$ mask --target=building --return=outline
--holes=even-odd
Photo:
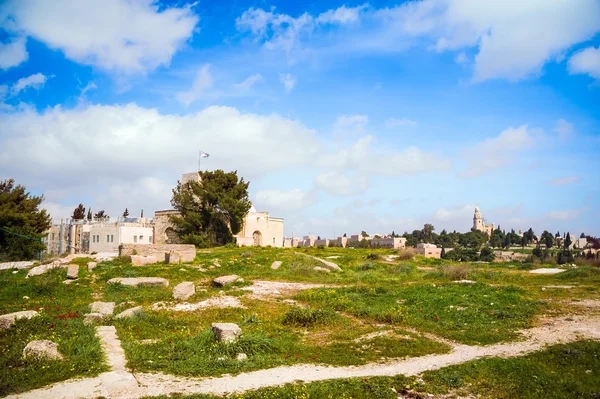
[[[415,254],[419,254],[424,256],[427,258],[441,258],[441,248],[437,248],[435,244],[424,243],[420,243],[416,245],[418,246],[414,249]]]
[[[253,205],[245,218],[242,230],[234,236],[238,246],[263,246],[284,247],[283,226],[284,219],[270,216],[269,212],[257,212]],[[180,243],[179,238],[171,221],[171,217],[179,214],[177,210],[162,210],[155,212],[154,221],[154,240],[156,244],[176,244]],[[186,173],[182,175],[182,182],[183,184],[193,181],[201,182],[201,178],[199,172]]]
[[[90,231],[89,252],[105,252],[118,253],[120,244],[153,244],[153,233],[154,231],[153,224],[142,222],[138,222],[130,223],[126,222],[104,223],[94,224],[90,226]]]
[[[475,210],[473,220],[473,229],[475,229],[483,232],[486,233],[491,236],[492,232],[495,230],[496,226],[492,222],[492,225],[486,225],[481,215],[479,207],[476,207]]]

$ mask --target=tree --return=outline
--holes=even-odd
[[[586,238],[585,232],[584,234],[583,231],[580,235],[580,238]]]
[[[440,258],[445,259],[446,251],[445,253],[445,248],[446,247],[442,246],[441,251]]]
[[[73,213],[72,218],[74,220],[83,220],[85,216],[85,207],[81,204],[80,204],[74,209]]]
[[[485,246],[487,247],[482,248],[479,258],[481,261],[488,262],[493,262],[495,258],[495,255],[492,248]]]
[[[547,249],[552,247],[554,242],[554,238],[552,234],[546,230],[545,230],[540,237],[541,240],[545,245]]]
[[[505,234],[498,228],[493,231],[490,238],[490,246],[494,247],[495,248],[499,248],[503,246],[505,238]]]
[[[94,214],[94,218],[97,219],[103,219],[108,217],[108,215],[106,215],[104,210],[100,210],[100,211]]]
[[[560,236],[560,232],[558,230],[555,236],[557,238],[561,237]]]
[[[565,249],[569,249],[569,248],[572,243],[571,236],[570,238],[570,233],[567,233],[566,238],[564,243],[564,247]]]
[[[348,234],[344,233],[343,237],[347,237],[347,235]]]
[[[319,236],[317,236],[317,240],[321,240],[321,237]]]
[[[180,215],[170,217],[177,231],[183,242],[204,247],[215,245],[223,245],[234,241],[234,235],[240,232],[243,226],[244,219],[251,207],[251,203],[248,197],[249,182],[245,182],[243,178],[238,178],[237,171],[227,173],[222,170],[200,172],[201,182],[191,181],[184,184],[179,182],[173,193],[171,204]]]
[[[435,229],[433,225],[428,223],[426,224],[425,224],[422,230],[422,235],[424,239],[431,243],[433,241],[432,238],[432,234]]]
[[[124,211],[122,216],[125,218],[127,218],[129,216],[129,212],[127,207],[125,210],[126,211]]]
[[[43,234],[51,225],[51,219],[46,210],[38,208],[44,200],[44,196],[32,196],[24,186],[14,184],[14,179],[0,181],[0,260],[12,261],[32,259],[38,255],[45,247],[42,242]]]
[[[510,235],[507,234],[504,239],[503,242],[503,248],[509,248],[511,243],[510,240]]]
[[[87,214],[87,220],[92,220],[92,215],[91,208],[89,208]]]
[[[361,234],[362,237],[365,238],[363,237],[368,237],[368,233],[367,235],[366,231],[362,231]]]

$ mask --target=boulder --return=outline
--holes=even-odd
[[[87,269],[88,271],[92,271],[97,265],[97,262],[88,262],[87,265]]]
[[[282,261],[274,261],[271,266],[271,269],[276,270],[282,265]]]
[[[244,353],[239,353],[236,358],[239,361],[244,361],[248,359],[248,356]]]
[[[219,342],[234,342],[241,334],[242,330],[237,324],[233,323],[212,323],[211,327],[216,337]]]
[[[296,252],[294,252],[298,255],[309,257],[320,262],[326,267],[332,271],[340,271],[342,270],[338,265],[334,263],[317,257],[302,253]]]
[[[115,283],[121,284],[127,286],[137,287],[142,286],[161,286],[168,287],[169,283],[167,279],[155,277],[138,277],[136,278],[113,278],[107,281],[108,284],[117,284]]]
[[[99,313],[105,316],[109,316],[113,314],[114,310],[115,304],[114,302],[95,302],[91,304],[90,303],[90,307],[91,313]]]
[[[65,358],[58,352],[58,345],[52,341],[44,340],[35,340],[37,341],[32,341],[27,344],[23,351],[23,358],[29,359],[44,360],[62,360]]]
[[[332,271],[329,269],[317,266],[313,268],[313,270],[326,273],[330,273]]]
[[[69,264],[67,267],[67,279],[73,280],[78,278],[79,268],[80,267],[76,264]]]
[[[155,256],[131,255],[130,257],[133,266],[143,266],[153,264],[159,262],[159,259]]]
[[[23,311],[11,313],[3,315],[0,315],[0,330],[8,329],[13,325],[16,320],[23,318],[29,319],[35,316],[37,316],[40,314],[38,312],[29,310],[31,311]]]
[[[27,278],[44,274],[50,270],[57,267],[66,267],[62,265],[59,261],[43,265],[37,266],[29,270],[29,271],[26,277]]]
[[[115,316],[116,319],[126,318],[131,317],[143,311],[143,307],[141,306],[138,306],[131,308],[124,311]]]
[[[21,269],[29,268],[29,267],[33,266],[34,262],[28,261],[20,261],[16,262],[8,262],[0,263],[0,270]]]
[[[179,300],[185,300],[187,299],[195,294],[195,286],[193,282],[183,282],[174,287],[173,292],[173,298]]]
[[[105,316],[104,314],[100,313],[88,313],[84,315],[84,318],[83,323],[87,325],[92,324],[96,322],[102,322]]]
[[[227,285],[230,285],[242,279],[239,276],[235,275],[228,275],[226,276],[221,276],[214,279],[213,280],[214,285],[218,287],[223,287]]]

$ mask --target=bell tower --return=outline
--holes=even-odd
[[[475,210],[473,220],[473,228],[484,232],[485,228],[481,215],[479,207],[476,207]]]

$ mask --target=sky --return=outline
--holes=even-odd
[[[44,206],[55,220],[68,217],[78,204],[119,217],[127,207],[131,216],[169,208],[172,191],[183,173],[197,171],[199,150],[211,155],[201,161],[202,170],[235,170],[249,182],[250,197],[256,209],[285,219],[284,235],[333,237],[365,231],[372,234],[402,233],[433,224],[437,233],[444,229],[466,232],[471,228],[474,208],[479,206],[486,221],[507,229],[600,234],[600,0],[535,0],[519,1],[441,0],[342,2],[329,0],[316,2],[257,1],[45,0],[4,0],[0,2],[0,179],[13,178],[34,194],[44,194]]]

